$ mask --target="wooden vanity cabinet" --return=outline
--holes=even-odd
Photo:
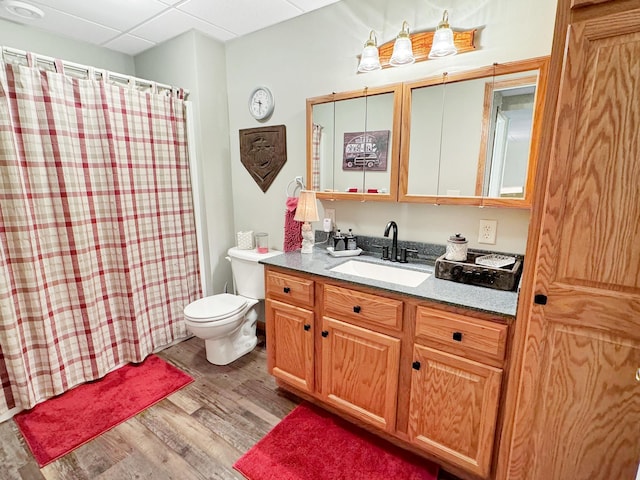
[[[419,306],[416,312],[416,327],[411,382],[409,422],[409,438],[413,444],[432,454],[481,477],[486,478],[490,472],[502,377],[502,365],[506,345],[507,325]]]
[[[399,332],[402,324],[402,302],[341,287],[325,284],[324,291],[322,330],[322,386],[321,399],[357,418],[391,433],[395,428],[401,339],[376,331],[376,325],[386,325]]]
[[[313,393],[315,389],[314,354],[315,311],[313,310],[315,298],[314,293],[314,281],[267,270],[265,274],[266,297],[265,306],[267,345],[267,364],[269,373],[304,392]]]
[[[439,461],[464,478],[490,478],[508,331],[507,324],[434,308],[416,300],[308,275],[284,273],[266,266],[266,315],[268,368],[284,388],[375,428],[382,436]]]

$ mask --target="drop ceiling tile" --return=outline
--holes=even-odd
[[[231,33],[185,13],[175,10],[170,10],[154,18],[148,22],[132,30],[131,33],[137,36],[153,42],[160,43],[191,29],[196,29],[201,32],[223,42],[235,36]]]
[[[110,49],[125,53],[132,56],[136,55],[154,46],[156,44],[147,40],[128,34],[124,34],[102,45],[103,46]]]
[[[340,0],[288,0],[293,4],[305,12],[307,12],[324,7],[325,6],[338,2]]]
[[[98,44],[113,38],[121,32],[71,15],[65,14],[44,5],[37,5],[44,11],[45,15],[43,19],[35,20],[26,20],[11,14],[3,8],[0,8],[0,16],[9,20],[27,25],[63,36],[91,43]]]
[[[74,0],[35,0],[31,3],[40,7],[45,6],[112,28],[123,31],[139,24],[169,7],[157,0],[86,0],[82,1]]]
[[[302,13],[300,9],[285,0],[191,0],[186,3],[178,6],[177,8],[218,26],[222,26],[237,35],[249,33],[294,17]]]

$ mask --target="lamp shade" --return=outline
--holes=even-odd
[[[381,69],[381,66],[379,58],[379,52],[377,46],[377,42],[375,37],[375,33],[371,30],[370,37],[365,44],[361,57],[358,69],[359,72],[368,72]]]
[[[401,30],[396,39],[391,57],[388,63],[393,66],[401,66],[413,64],[415,61],[412,48],[412,43],[409,34],[408,22],[404,21]]]
[[[304,190],[300,192],[294,220],[301,222],[313,222],[319,220],[315,192],[310,190]]]
[[[448,13],[445,9],[442,20],[439,24],[434,34],[432,46],[431,50],[428,56],[430,58],[437,58],[457,54],[457,49],[455,46],[453,32],[448,23]]]

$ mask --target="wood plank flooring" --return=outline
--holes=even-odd
[[[274,380],[266,371],[266,353],[263,342],[251,353],[225,367],[212,365],[206,360],[203,341],[195,337],[162,351],[158,355],[193,376],[194,382],[171,396],[40,470],[12,419],[0,425],[0,480],[91,480],[160,479],[193,480],[199,479],[236,480],[245,478],[232,468],[233,463],[248,450],[301,401],[296,397],[276,387]],[[442,479],[452,479],[443,472]]]

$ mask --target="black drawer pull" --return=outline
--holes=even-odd
[[[288,294],[289,292],[290,294],[290,287],[284,287],[283,289],[284,293]]]
[[[329,332],[325,330],[326,331],[322,331],[321,333],[322,337],[326,337],[325,338],[328,336]]]
[[[454,332],[452,337],[454,341],[462,342],[462,333],[460,332]]]
[[[353,308],[353,312],[356,313],[360,313],[361,309],[361,307],[359,306],[354,306]]]
[[[418,361],[414,361],[412,364],[412,368],[416,370],[420,370],[421,366],[421,363]]]
[[[304,330],[307,331],[309,331],[311,327],[311,325],[309,324],[305,324],[304,326]]]

